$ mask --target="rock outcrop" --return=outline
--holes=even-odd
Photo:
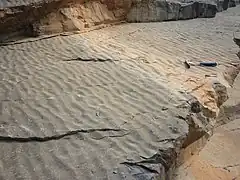
[[[108,0],[102,1],[83,1],[55,0],[47,1],[44,0],[32,3],[30,2],[20,5],[15,5],[15,1],[8,7],[2,7],[0,10],[0,33],[3,37],[11,32],[21,34],[32,36],[36,36],[44,34],[48,34],[64,32],[71,31],[79,31],[103,24],[108,24],[113,22],[120,21],[124,18],[125,12],[129,5],[128,1],[120,1],[117,3]]]
[[[181,20],[185,19],[202,18],[206,18],[215,17],[217,10],[216,5],[208,3],[202,2],[186,2],[168,1],[156,0],[154,1],[147,1],[149,2],[141,1],[137,2],[131,7],[130,11],[127,16],[127,21],[130,22],[155,22],[171,20]]]
[[[190,19],[194,18],[213,17],[215,16],[216,12],[227,9],[228,6],[232,7],[236,4],[234,0],[214,1],[194,1],[182,0],[176,1],[170,0],[166,1],[162,0],[101,0],[96,1],[72,0],[34,0],[16,2],[14,1],[8,1],[4,0],[0,5],[0,38],[2,41],[16,35],[39,36],[39,35],[75,31],[84,31],[93,28],[99,28],[104,25],[122,21],[135,22],[144,22],[176,20]]]
[[[37,38],[6,44],[0,51],[2,56],[1,73],[2,78],[0,82],[2,86],[0,91],[1,109],[0,116],[3,120],[0,126],[1,158],[0,179],[31,178],[38,177],[44,179],[93,179],[97,177],[105,179],[172,179],[173,172],[178,162],[179,155],[183,149],[205,136],[210,136],[219,112],[219,108],[228,97],[226,86],[216,78],[204,79],[202,75],[210,71],[196,69],[189,76],[182,66],[181,62],[176,60],[176,55],[171,57],[172,53],[178,50],[179,55],[186,50],[193,51],[189,47],[182,48],[182,42],[188,43],[184,35],[186,29],[167,41],[159,39],[154,42],[163,42],[153,44],[152,40],[163,35],[154,36],[154,30],[149,39],[136,33],[142,29],[130,31],[126,28],[128,32],[123,37],[117,33],[105,32],[100,34],[101,38],[96,35],[92,41],[91,37],[75,36],[59,37],[48,39]],[[29,3],[5,7],[1,11],[0,20],[3,37],[10,32],[33,36],[71,31],[82,31],[102,25],[126,20],[132,22],[142,22],[187,19],[202,17],[213,17],[218,10],[216,4],[198,2],[142,1],[115,0],[91,1],[71,1],[54,0],[50,1],[38,1],[33,4]],[[225,75],[225,80],[231,85],[240,70],[238,66],[231,66]],[[149,63],[147,58],[150,53],[153,57],[154,63]],[[197,36],[193,36],[190,44],[196,44]],[[150,41],[149,49],[145,50],[146,46],[140,46]],[[157,57],[164,55],[163,60]],[[215,49],[212,44],[210,50]],[[207,49],[200,51],[194,51],[200,53]],[[168,49],[173,48],[171,53]],[[149,27],[148,32],[153,28]],[[215,53],[219,51],[217,47]]]

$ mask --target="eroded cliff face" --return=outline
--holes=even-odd
[[[0,28],[0,32],[4,37],[4,34],[9,34],[9,32],[16,32],[20,34],[24,34],[32,36],[36,36],[44,34],[50,34],[62,32],[73,31],[79,31],[104,24],[109,24],[114,22],[118,22],[124,19],[128,9],[131,5],[131,1],[127,0],[117,1],[110,0],[94,1],[74,0],[76,1],[68,0],[55,0],[47,1],[44,0],[31,3],[31,1],[21,5],[12,2],[12,6],[6,7],[2,7],[0,11],[0,20],[1,24]]]
[[[22,35],[37,36],[45,34],[49,34],[73,31],[80,31],[91,30],[91,29],[104,27],[104,25],[123,21],[134,22],[146,22],[187,19],[207,17],[214,17],[217,11],[225,9],[229,6],[235,6],[236,2],[222,1],[180,1],[146,0],[94,0],[90,1],[78,0],[34,0],[16,2],[14,1],[4,1],[0,5],[0,37],[3,41],[14,35]],[[222,8],[225,3],[226,5]]]
[[[180,20],[198,18],[210,18],[215,16],[217,11],[217,8],[215,4],[213,4],[205,2],[192,2],[170,1],[148,1],[147,3],[144,1],[140,1],[136,3],[134,3],[134,4],[127,15],[127,21],[130,22],[155,22],[171,20]]]

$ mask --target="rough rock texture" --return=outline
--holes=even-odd
[[[217,11],[235,6],[235,1],[225,0],[222,4],[222,1],[189,1],[183,0],[175,1],[171,0],[166,1],[162,0],[94,0],[90,1],[78,0],[37,0],[15,1],[11,0],[9,1],[3,0],[0,4],[0,39],[3,41],[13,36],[20,35],[36,36],[46,34],[59,33],[69,31],[83,31],[90,30],[94,28],[99,28],[105,25],[125,20],[129,22],[139,22],[160,21],[186,19],[209,17],[214,17]]]
[[[210,4],[211,3],[199,2],[191,2],[183,3],[175,1],[170,1],[155,0],[151,1],[141,1],[134,3],[134,4],[127,16],[127,21],[130,22],[148,22],[172,20],[191,19],[196,18],[211,17],[215,17],[217,10],[216,5]]]
[[[28,1],[27,2],[18,4],[14,1],[7,6],[7,3],[3,3],[0,9],[0,32],[3,37],[4,33],[9,35],[9,32],[16,32],[33,36],[44,34],[49,34],[62,32],[69,31],[79,31],[103,24],[107,24],[124,19],[126,12],[131,5],[131,1],[127,0],[117,1],[111,0],[93,1],[75,0],[77,1],[65,0],[50,0],[48,1],[44,0],[40,0],[36,2]]]
[[[230,74],[238,74],[240,70],[230,63],[238,60],[235,54],[239,48],[232,42],[232,32],[237,30],[236,22],[239,18],[239,6],[225,13],[218,13],[216,19],[197,19],[189,21],[174,21],[163,23],[137,23],[120,25],[86,33],[67,36],[63,36],[31,38],[6,44],[1,44],[0,77],[0,179],[6,180],[25,179],[77,179],[128,179],[146,180],[155,178],[164,179],[171,179],[181,151],[203,136],[209,136],[216,123],[216,117],[219,113],[219,107],[227,98],[226,88],[233,79],[226,79],[223,74],[227,68],[231,68]],[[204,60],[216,61],[219,65],[213,68],[193,66],[189,69],[185,69],[183,62],[187,59],[194,63],[198,63]]]
[[[205,146],[201,150],[201,151],[190,156],[191,158],[178,168],[177,168],[175,180],[197,180],[201,179],[222,180],[238,180],[240,176],[240,156],[239,151],[240,145],[240,141],[239,137],[240,133],[240,93],[239,95],[240,87],[240,75],[235,80],[233,88],[228,88],[229,99],[225,102],[221,108],[221,112],[217,119],[218,123],[223,125],[215,128],[214,131],[213,136],[209,138]]]
[[[191,154],[187,156],[190,157],[184,164],[177,168],[175,175],[175,180],[197,180],[201,179],[222,180],[222,179],[227,180],[239,179],[240,175],[240,160],[239,147],[240,143],[239,139],[240,127],[240,96],[239,92],[240,88],[240,76],[237,76],[236,72],[238,72],[240,68],[239,64],[235,64],[235,69],[227,68],[225,76],[228,81],[233,88],[228,89],[229,98],[223,105],[220,109],[220,113],[217,118],[217,122],[215,125],[213,136],[207,141],[203,138],[199,139],[200,143],[196,141],[194,144],[198,144],[199,149],[187,147]],[[234,41],[240,48],[240,40],[234,36]],[[235,77],[237,82],[229,81],[231,78],[235,79]],[[204,146],[200,145],[201,141],[204,141]],[[218,93],[222,95],[221,91]]]

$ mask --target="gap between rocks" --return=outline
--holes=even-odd
[[[101,132],[105,132],[109,131],[114,132],[125,132],[125,133],[118,135],[114,135],[104,136],[101,138],[99,139],[102,139],[106,137],[122,137],[130,133],[123,129],[101,128],[103,129],[101,129],[85,129],[87,130],[82,129],[70,131],[68,131],[65,133],[57,135],[41,137],[39,136],[21,137],[14,136],[16,137],[10,136],[0,136],[0,142],[5,142],[9,143],[16,142],[22,143],[33,142],[45,142],[49,141],[58,140],[66,137],[69,136],[75,135],[79,133],[84,133]]]

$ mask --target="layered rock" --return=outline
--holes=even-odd
[[[99,41],[85,42],[85,37],[72,36],[44,40],[34,39],[39,42],[17,42],[19,45],[8,46],[1,49],[4,63],[0,68],[3,75],[1,97],[2,108],[1,117],[4,121],[1,125],[1,158],[5,171],[0,173],[6,180],[14,172],[18,178],[39,177],[43,179],[49,178],[78,179],[83,176],[87,179],[98,177],[113,179],[171,179],[181,150],[204,136],[209,136],[215,124],[215,119],[219,113],[219,108],[228,97],[225,86],[216,79],[201,82],[197,79],[190,79],[185,85],[191,88],[191,93],[185,93],[189,89],[184,86],[183,93],[179,90],[183,77],[173,79],[172,83],[177,82],[177,87],[172,88],[167,75],[158,70],[147,67],[148,61],[144,59],[142,64],[140,45],[149,41],[135,42],[129,42],[124,45],[119,42],[110,41],[106,43],[107,38],[112,39],[111,34]],[[30,15],[34,14],[33,18],[28,19],[25,13],[27,9],[25,5],[18,9],[8,8],[9,12],[4,9],[6,20],[2,25],[7,28],[1,32],[20,30],[34,36],[45,34],[88,29],[106,23],[124,20],[126,16],[134,22],[173,20],[177,17],[184,19],[194,18],[201,15],[205,17],[212,13],[210,6],[205,9],[201,7],[199,13],[199,3],[160,3],[157,7],[153,6],[155,1],[146,2],[153,10],[146,10],[150,14],[133,14],[131,7],[136,10],[150,7],[138,2],[129,5],[127,1],[115,2],[109,1],[81,3],[63,3],[59,1],[47,1],[60,8],[54,9],[48,8],[44,9],[42,4],[34,5],[34,11],[29,9]],[[164,60],[154,57],[160,64],[154,63],[155,68],[159,65],[165,69],[172,68],[176,71],[175,65],[179,65],[174,56],[174,61],[167,64]],[[224,78],[229,82],[233,82],[240,69],[234,66],[228,70]],[[137,39],[134,35],[140,30],[136,30],[126,35],[128,39]],[[161,51],[157,45],[148,51]],[[151,13],[158,13],[159,10],[162,15],[156,15],[155,19]],[[115,64],[118,59],[124,59],[120,63]],[[14,60],[8,55],[13,53]],[[15,27],[11,26],[10,22],[15,23]],[[135,46],[128,47],[136,43],[139,49]],[[165,61],[171,60],[168,55]],[[21,15],[15,18],[15,13]],[[35,170],[35,164],[40,165]],[[198,83],[192,85],[193,80]],[[26,158],[23,152],[27,152]],[[163,43],[161,50],[165,47]],[[17,168],[12,171],[13,166]],[[102,141],[103,145],[97,142]],[[183,11],[178,12],[183,7]]]
[[[188,19],[199,18],[209,17],[207,18],[214,17],[216,14],[217,10],[216,5],[208,3],[202,2],[187,2],[185,3],[173,1],[166,1],[157,0],[153,1],[148,1],[147,3],[143,1],[136,2],[131,9],[127,16],[127,20],[130,22],[151,22],[155,21],[157,22],[161,21],[174,20]]]
[[[78,1],[60,0],[54,0],[50,1],[39,1],[32,4],[30,3],[14,6],[16,4],[12,2],[12,6],[3,8],[0,11],[0,20],[1,24],[0,28],[0,32],[2,36],[5,34],[9,34],[9,32],[15,32],[32,36],[37,36],[43,34],[49,34],[70,31],[79,31],[103,24],[106,24],[122,20],[124,17],[125,12],[128,7],[128,2],[122,1],[116,2],[106,0],[101,2],[99,1],[91,1],[86,2],[82,0]]]
[[[102,0],[94,1],[74,0],[76,1],[68,0],[39,0],[35,1],[27,1],[17,3],[14,1],[3,1],[0,10],[0,39],[7,39],[13,35],[19,34],[32,36],[36,36],[44,34],[49,34],[73,31],[84,31],[93,28],[99,28],[99,26],[125,20],[129,22],[147,22],[186,19],[209,17],[214,17],[217,11],[225,10],[229,6],[235,6],[235,2],[226,0],[224,1],[189,1],[185,0],[175,1],[171,0],[166,1],[160,0],[123,0],[119,1],[115,0]]]
[[[200,2],[202,2],[203,3],[215,5],[217,7],[217,11],[220,12],[226,10],[231,7],[235,7],[237,3],[235,0],[203,0],[201,1]],[[199,2],[200,1],[195,0],[184,0],[181,2]]]

